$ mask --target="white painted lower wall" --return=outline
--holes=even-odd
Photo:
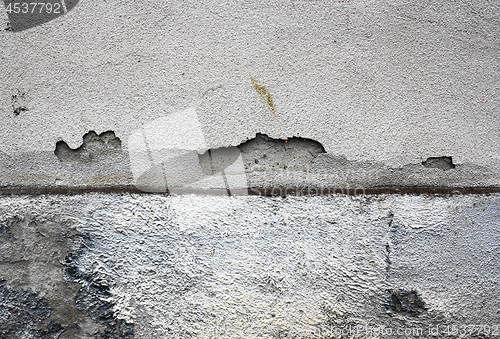
[[[115,317],[133,325],[136,338],[340,338],[339,331],[352,327],[363,333],[382,328],[394,331],[392,336],[385,332],[370,336],[342,336],[346,338],[398,338],[396,330],[423,328],[425,334],[438,325],[444,331],[446,326],[487,325],[492,329],[500,323],[498,247],[500,240],[500,207],[498,195],[413,196],[407,195],[305,197],[272,198],[251,196],[238,197],[88,194],[71,196],[2,197],[0,207],[3,220],[19,216],[37,221],[25,230],[36,233],[36,226],[52,221],[85,236],[73,244],[74,261],[81,275],[92,278],[78,282],[87,287],[90,281],[99,281],[110,287],[109,299]],[[50,302],[57,290],[40,288],[40,280],[49,276],[43,265],[31,258],[30,279],[16,280],[19,269],[6,278],[8,283],[42,292]],[[25,249],[34,253],[40,245]]]

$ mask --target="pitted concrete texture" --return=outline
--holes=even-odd
[[[357,163],[375,164],[396,169],[417,165],[431,157],[452,157],[455,165],[469,168],[485,184],[499,184],[498,177],[489,178],[490,172],[498,176],[500,165],[499,145],[500,69],[500,7],[497,2],[488,0],[443,2],[438,0],[418,1],[249,1],[185,1],[177,3],[140,0],[129,2],[112,0],[103,2],[81,1],[68,13],[36,27],[17,32],[7,29],[7,18],[2,7],[0,30],[0,154],[2,166],[0,182],[6,185],[32,185],[63,184],[71,178],[82,186],[98,183],[127,185],[128,159],[115,158],[113,170],[96,179],[78,175],[60,164],[53,153],[57,142],[64,141],[72,149],[79,148],[86,133],[112,131],[122,140],[125,152],[129,149],[129,137],[143,126],[188,108],[196,111],[208,148],[236,146],[260,133],[276,139],[302,137],[318,141],[329,155]],[[258,93],[272,96],[274,113]],[[251,76],[259,86],[256,92]],[[460,182],[460,175],[449,180]]]
[[[400,338],[402,331],[417,331],[421,338],[460,338],[462,334],[444,333],[447,327],[477,325],[467,338],[494,338],[500,322],[499,282],[500,195],[411,196],[403,195],[304,197],[227,197],[184,195],[92,194],[83,195],[13,196],[0,197],[2,268],[0,272],[3,318],[14,310],[3,305],[22,304],[33,308],[33,317],[0,328],[3,332],[20,329],[35,336],[64,328],[59,338]],[[44,261],[41,255],[52,241],[55,252]],[[18,298],[24,294],[34,295],[28,299]],[[23,261],[11,259],[22,255]],[[60,303],[63,293],[67,303]],[[25,234],[23,243],[18,234]]]

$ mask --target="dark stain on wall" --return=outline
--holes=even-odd
[[[53,321],[49,322],[47,329],[35,329],[42,321],[50,316],[51,310],[47,301],[45,298],[41,298],[35,293],[29,290],[25,290],[21,289],[17,290],[6,284],[6,280],[0,280],[0,338],[56,338],[64,330],[60,324]]]
[[[28,111],[28,109],[26,105],[27,100],[26,95],[27,97],[27,92],[20,90],[22,89],[17,89],[17,92],[11,96],[11,103],[14,115],[17,116],[24,112]],[[9,25],[8,28],[10,27]]]
[[[116,318],[113,309],[114,305],[105,300],[111,296],[109,285],[106,281],[81,272],[78,265],[80,255],[92,245],[90,237],[78,233],[71,222],[54,221],[43,219],[28,214],[0,219],[0,339],[44,339],[55,338],[59,339],[92,338],[104,339],[133,337],[133,326]]]
[[[61,272],[64,266],[60,263],[70,251],[71,244],[74,239],[74,233],[63,224],[58,224],[46,221],[40,221],[35,217],[27,215],[6,218],[0,221],[0,280],[4,281],[1,288],[3,295],[0,299],[0,338],[73,338],[74,332],[67,327],[82,320],[81,316],[73,303],[67,303],[75,297],[78,285],[63,281]],[[37,298],[39,292],[43,292],[43,298]],[[20,328],[24,331],[22,335],[17,335]],[[9,321],[10,317],[14,317],[13,323]],[[10,333],[3,337],[1,334]],[[8,319],[1,319],[4,315]]]
[[[388,295],[386,299],[386,308],[394,313],[398,313],[407,315],[416,316],[423,312],[426,309],[424,301],[421,298],[416,291],[407,291],[400,289],[395,290],[389,290]]]

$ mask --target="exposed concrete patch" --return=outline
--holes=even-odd
[[[271,138],[264,134],[258,133],[255,138],[242,143],[238,147],[242,154],[247,172],[257,172],[296,171],[306,171],[311,168],[312,161],[320,154],[326,152],[323,146],[318,142],[311,139],[296,137],[289,138],[285,140]]]
[[[107,131],[97,135],[94,131],[90,131],[83,136],[83,142],[81,146],[76,149],[72,149],[63,141],[57,142],[54,153],[61,162],[89,162],[99,157],[111,156],[115,155],[117,150],[121,150],[121,140],[117,137],[113,131]]]
[[[314,140],[295,137],[284,140],[274,139],[262,134],[257,134],[256,137],[243,143],[236,147],[223,147],[209,149],[202,154],[198,154],[197,159],[188,153],[164,160],[158,159],[157,164],[141,174],[136,180],[137,187],[144,187],[146,192],[164,192],[168,189],[173,192],[184,188],[189,194],[190,190],[189,185],[204,180],[210,180],[206,177],[222,173],[225,179],[230,176],[244,178],[233,182],[241,183],[241,190],[246,194],[248,188],[246,179],[248,174],[255,172],[271,172],[294,171],[306,172],[311,166],[312,160],[325,151],[322,145]],[[224,181],[225,187],[213,185],[213,190],[219,189],[230,194],[236,187],[229,188],[228,181]],[[191,188],[191,193],[200,192],[204,193],[206,189]],[[157,149],[151,149],[149,157],[153,154],[161,154]],[[231,171],[230,166],[239,160],[237,164]],[[176,181],[179,186],[183,184],[187,187],[176,187]]]
[[[232,147],[223,147],[215,149],[210,149],[203,153],[198,155],[199,164],[204,174],[209,175],[213,175],[223,170],[235,162],[239,155],[238,152],[231,152]]]
[[[452,157],[444,156],[442,157],[431,157],[427,158],[427,160],[422,162],[422,165],[427,168],[438,168],[443,170],[444,171],[455,168],[455,165],[453,164]]]
[[[235,161],[234,156],[241,152],[245,173],[246,179],[250,194],[277,195],[329,194],[394,193],[491,193],[500,191],[500,173],[485,167],[467,163],[454,165],[450,158],[428,158],[423,167],[420,162],[406,165],[400,168],[392,168],[375,161],[352,161],[343,156],[327,154],[321,144],[313,140],[295,137],[284,140],[271,138],[263,134],[257,134],[255,138],[244,142],[236,147],[224,147],[210,150],[198,156],[198,164],[205,175],[212,175]],[[128,151],[121,148],[120,139],[111,131],[98,134],[92,131],[85,135],[83,145],[73,150],[63,141],[58,141],[55,152],[37,154],[29,153],[16,157],[0,152],[0,193],[58,193],[95,191],[140,192],[132,175]],[[226,190],[226,186],[213,187],[214,195]],[[179,175],[183,175],[182,166]]]
[[[419,191],[431,193],[433,188],[450,189],[451,193],[455,187],[459,193],[462,188],[464,193],[468,193],[467,188],[500,188],[500,173],[492,171],[485,167],[467,163],[454,165],[453,169],[442,171],[430,170],[420,164],[409,164],[399,168],[391,168],[379,162],[367,161],[362,162],[349,160],[345,157],[326,154],[320,154],[313,162],[307,176],[298,181],[303,186],[320,187],[344,188],[344,192],[348,189],[363,188],[376,192],[378,188],[393,188],[396,193],[400,187],[404,192],[412,193],[412,187],[416,188],[413,192],[418,193]],[[273,180],[268,180],[271,184],[276,183],[279,188],[279,182],[284,180],[278,178]],[[263,177],[257,181],[257,186],[262,185],[266,181]],[[291,178],[296,181],[297,183],[297,178]],[[273,186],[267,183],[268,187]]]

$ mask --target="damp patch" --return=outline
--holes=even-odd
[[[90,131],[83,136],[83,142],[81,146],[76,149],[72,149],[63,141],[57,141],[54,153],[61,162],[72,162],[85,163],[90,162],[104,156],[111,155],[121,150],[121,140],[117,137],[113,131],[107,131],[98,135],[95,131]]]
[[[431,157],[427,158],[427,160],[422,162],[422,165],[427,168],[436,168],[440,169],[444,171],[455,168],[455,165],[453,164],[452,157],[447,156],[443,156],[441,157]]]

